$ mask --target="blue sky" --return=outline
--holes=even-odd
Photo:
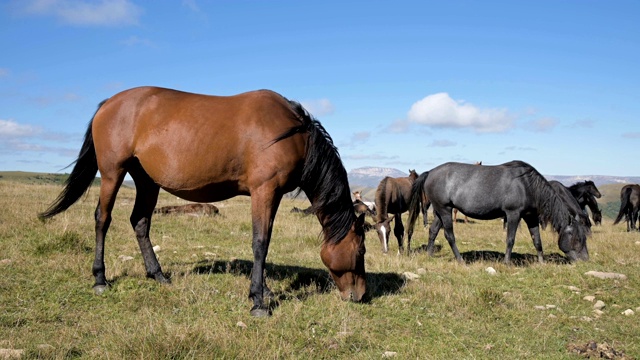
[[[601,175],[638,176],[640,129],[640,1],[551,1],[257,1],[21,0],[0,3],[0,170],[60,172],[76,158],[86,126],[100,101],[130,87],[154,85],[201,93],[227,95],[263,88],[274,90],[289,98],[300,101],[329,131],[348,170],[366,166],[391,167],[406,171],[411,168],[422,172],[446,161],[501,163],[515,159],[527,161],[546,175]]]

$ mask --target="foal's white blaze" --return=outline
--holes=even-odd
[[[383,248],[383,251],[386,253],[388,250],[388,242],[386,238],[386,229],[384,225],[383,224],[380,228],[382,232],[383,244],[382,243]]]

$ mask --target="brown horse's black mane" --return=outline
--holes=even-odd
[[[292,110],[297,116],[301,124],[290,129],[272,141],[274,143],[299,133],[309,133],[309,138],[306,150],[305,161],[299,187],[307,196],[311,200],[313,212],[318,215],[322,222],[325,235],[325,241],[332,243],[337,243],[346,236],[355,220],[350,194],[347,174],[337,150],[330,136],[320,122],[311,116],[300,103],[286,99]]]

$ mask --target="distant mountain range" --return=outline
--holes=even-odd
[[[386,176],[395,177],[403,177],[408,176],[408,171],[406,172],[393,168],[371,167],[364,167],[355,169],[348,172],[348,177],[351,188],[355,189],[366,188],[376,188],[381,180]],[[640,183],[640,177],[622,177],[614,176],[592,175],[560,176],[554,175],[544,175],[547,180],[555,180],[560,182],[567,186],[569,186],[581,181],[590,180],[594,182],[597,186],[608,184],[617,184]]]

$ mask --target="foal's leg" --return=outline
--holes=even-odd
[[[395,217],[394,234],[396,237],[398,242],[399,248],[399,254],[405,253],[404,252],[404,247],[403,243],[404,233],[404,227],[402,221],[401,214],[395,214],[394,217]]]
[[[264,186],[252,192],[251,206],[253,233],[252,246],[254,257],[254,262],[251,275],[251,281],[249,295],[254,304],[250,312],[254,316],[259,317],[270,316],[269,308],[264,303],[264,296],[273,296],[270,290],[266,285],[265,274],[265,264],[272,232],[274,219],[282,196],[272,188],[267,186]]]
[[[118,190],[121,185],[126,173],[122,170],[114,174],[106,172],[102,173],[99,200],[95,212],[95,227],[96,239],[95,256],[92,271],[95,279],[95,283],[93,287],[95,293],[99,295],[103,293],[107,288],[106,273],[104,261],[104,253],[105,239],[112,219],[111,215]]]
[[[538,258],[538,263],[544,263],[543,252],[542,244],[539,229],[539,222],[537,216],[528,216],[524,218],[524,219],[528,227],[535,248],[537,252]]]
[[[147,277],[152,278],[161,283],[168,283],[171,281],[164,276],[152,246],[149,235],[152,214],[158,199],[159,191],[159,186],[140,168],[136,167],[131,173],[136,185],[136,197],[134,207],[130,219],[131,224],[135,232],[137,241],[141,251],[146,269]]]

